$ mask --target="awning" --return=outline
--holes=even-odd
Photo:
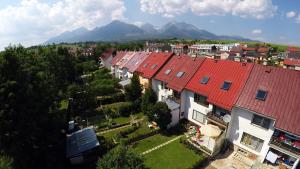
[[[213,137],[217,137],[221,134],[222,130],[217,126],[210,124],[209,124],[202,126],[200,129],[201,134],[205,135],[203,136]]]

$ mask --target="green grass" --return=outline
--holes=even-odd
[[[200,160],[204,160],[204,156],[198,155],[193,151],[189,149],[186,148],[183,144],[179,143],[179,139],[159,149],[155,150],[144,156],[145,160],[145,165],[150,168],[153,169],[185,169],[190,168]]]
[[[129,127],[125,127],[125,128],[118,129],[102,134],[101,135],[106,139],[112,139],[115,135],[121,131],[127,130]]]
[[[176,135],[168,136],[163,135],[159,134],[152,136],[142,140],[136,143],[136,145],[134,147],[134,151],[138,153],[141,153],[147,150],[164,143],[170,140],[175,137],[176,137]]]
[[[89,117],[89,121],[90,123],[95,125],[98,126],[99,129],[107,127],[108,123],[108,121],[103,117],[98,117],[98,119],[95,115],[94,117]],[[131,119],[130,117],[116,117],[118,118],[113,118],[113,122],[117,123],[118,124],[122,124],[129,123]],[[139,113],[134,115],[139,119],[143,117],[144,117],[143,113]]]

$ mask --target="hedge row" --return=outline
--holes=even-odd
[[[100,105],[98,106],[102,105],[111,104],[117,102],[124,102],[125,100],[125,95],[122,93],[116,93],[116,94],[109,96],[101,96],[97,97],[97,105]]]
[[[103,106],[103,110],[102,110],[104,114],[108,114],[113,118],[121,116],[126,117],[127,117],[131,114],[134,114],[139,112],[139,109],[136,104],[129,102],[117,102],[119,103],[108,104]]]

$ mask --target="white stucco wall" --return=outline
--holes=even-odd
[[[195,102],[194,101],[194,93],[190,91],[185,89],[184,91],[185,93],[185,102],[184,106],[185,118],[192,122],[201,126],[204,124],[198,122],[192,118],[193,114],[193,110],[199,111],[200,112],[205,115],[212,110],[213,106],[214,105],[209,104],[209,106],[207,107],[201,105]]]
[[[238,146],[249,151],[250,152],[260,156],[260,159],[263,160],[267,153],[269,149],[269,148],[268,144],[274,132],[274,121],[271,122],[269,129],[265,129],[259,126],[252,124],[251,122],[254,114],[251,112],[240,108],[234,107],[231,113],[232,117],[231,122],[229,128],[229,133],[228,137],[229,141]],[[261,139],[265,141],[264,142],[262,148],[260,152],[258,152],[240,143],[241,141],[242,136],[244,132]]]
[[[158,99],[158,101],[162,101],[162,97],[163,95],[166,99],[168,95],[169,96],[173,94],[173,93],[172,89],[163,89],[165,88],[161,85],[161,81],[154,79],[152,81],[152,89],[156,92]]]

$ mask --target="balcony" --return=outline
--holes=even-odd
[[[297,138],[290,137],[289,135],[285,134],[282,131],[280,134],[276,134],[276,131],[275,134],[272,136],[269,145],[270,143],[270,147],[271,147],[287,154],[296,157],[294,156],[300,157],[300,140],[297,140]]]
[[[225,121],[224,123],[223,116],[217,114],[211,111],[211,113],[210,111],[207,115],[207,120],[224,128],[227,128],[227,124]]]

